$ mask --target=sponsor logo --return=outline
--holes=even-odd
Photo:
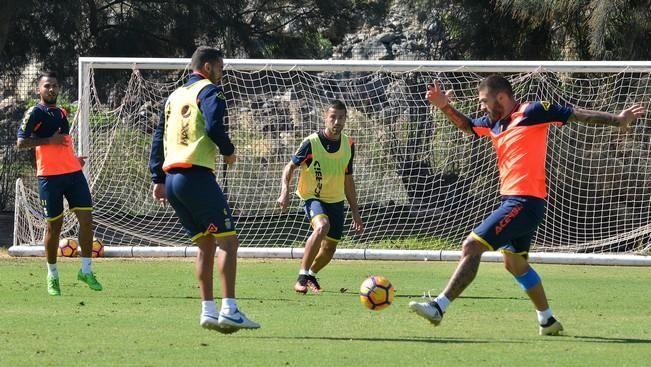
[[[551,105],[552,104],[548,101],[542,101],[540,102],[542,106],[545,111],[548,111]]]
[[[322,190],[323,184],[323,175],[321,169],[320,164],[318,161],[314,161],[313,166],[314,164],[314,171],[315,175],[316,185],[314,192],[315,197],[320,197],[320,194]]]
[[[191,116],[191,110],[189,105],[184,105],[181,110],[181,113],[182,117],[187,118]]]
[[[522,205],[518,205],[511,210],[498,224],[495,228],[495,233],[499,235],[506,226],[520,213],[523,208]]]
[[[207,231],[211,233],[215,233],[218,232],[218,227],[213,224],[214,223],[210,223],[207,229]]]
[[[217,99],[218,98],[222,100],[225,100],[226,99],[224,93],[221,91],[219,91],[217,95]]]
[[[228,218],[227,217],[224,221],[224,225],[226,230],[231,230],[232,228],[232,223],[230,219]]]

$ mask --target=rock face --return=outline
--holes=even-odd
[[[346,35],[341,43],[333,48],[332,59],[377,60],[431,60],[440,59],[444,56],[441,51],[441,41],[445,32],[440,21],[440,13],[435,9],[415,9],[406,2],[393,2],[384,17],[369,17],[357,32]]]

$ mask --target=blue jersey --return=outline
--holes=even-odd
[[[222,89],[217,85],[211,84],[203,88],[199,94],[197,103],[205,121],[206,133],[217,146],[222,155],[227,156],[234,153],[235,148],[230,139],[224,121],[226,114],[226,104],[223,95]],[[162,102],[159,123],[154,134],[151,151],[149,165],[152,176],[153,183],[165,183],[165,172],[163,171],[164,153],[164,144],[163,140],[165,125],[164,107],[167,100]],[[193,72],[184,86],[187,86],[204,78],[202,75]]]
[[[299,166],[304,163],[308,166],[312,163],[312,150],[310,140],[306,139],[294,154],[291,159],[295,166]],[[334,141],[327,138],[322,130],[317,133],[321,143],[328,153],[335,153],[340,149],[341,140]],[[355,153],[355,144],[351,143],[351,156],[346,171],[346,175],[349,175],[353,173],[353,160]]]

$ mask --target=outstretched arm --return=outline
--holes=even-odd
[[[638,118],[644,115],[646,111],[644,107],[640,105],[633,105],[616,115],[611,113],[581,109],[575,109],[573,113],[568,120],[577,122],[597,124],[601,124],[623,128],[626,128]]]
[[[428,90],[426,94],[426,99],[434,106],[440,109],[456,127],[468,134],[472,134],[472,127],[470,118],[469,118],[457,110],[449,104],[449,97],[453,94],[453,90],[443,91],[436,80],[433,83],[428,86]]]
[[[284,167],[281,180],[281,193],[277,201],[281,209],[286,209],[289,205],[289,186],[294,170],[298,167],[291,161]]]
[[[345,175],[345,193],[352,215],[352,230],[360,234],[363,230],[363,223],[359,211],[357,201],[356,189],[352,174],[347,174],[349,175]]]

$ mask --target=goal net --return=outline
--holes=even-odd
[[[234,212],[242,247],[301,247],[311,231],[297,197],[293,194],[289,211],[281,212],[277,207],[282,169],[305,137],[323,127],[323,110],[329,100],[341,99],[349,108],[346,131],[356,142],[354,177],[365,230],[361,235],[350,232],[350,212],[347,217],[342,248],[363,249],[372,248],[457,250],[468,233],[499,205],[497,159],[489,141],[464,135],[423,99],[427,84],[437,78],[445,89],[454,89],[453,102],[457,109],[474,118],[480,115],[477,93],[479,80],[490,73],[502,73],[512,82],[517,100],[543,100],[590,109],[617,112],[634,103],[648,104],[651,99],[651,63],[426,62],[263,60],[227,59],[223,84],[228,106],[227,123],[239,161],[227,169],[218,158],[215,174]],[[187,246],[191,244],[170,206],[161,206],[152,199],[148,163],[152,134],[158,121],[161,102],[187,78],[189,59],[139,59],[80,58],[79,107],[72,126],[80,154],[89,156],[86,172],[95,204],[95,235],[109,246]],[[549,194],[546,216],[533,241],[532,252],[633,254],[646,251],[651,241],[651,126],[648,113],[626,132],[613,128],[574,124],[551,129],[548,139],[547,175]],[[15,245],[41,245],[45,224],[41,216],[35,181],[24,180],[16,184]],[[67,212],[62,236],[76,236],[76,220]]]

